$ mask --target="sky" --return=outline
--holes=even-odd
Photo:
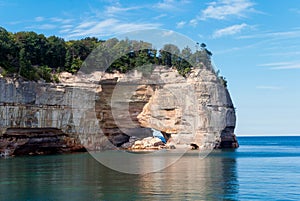
[[[212,61],[214,65],[228,81],[228,87],[237,112],[237,125],[236,132],[237,136],[250,135],[300,135],[300,80],[300,6],[299,1],[294,0],[276,1],[254,0],[162,0],[149,1],[135,0],[128,1],[106,0],[54,0],[50,1],[24,0],[0,0],[0,25],[11,32],[26,31],[34,31],[48,36],[55,35],[68,40],[94,36],[100,39],[108,39],[127,32],[148,29],[162,29],[169,30],[170,35],[174,32],[184,35],[197,42],[206,44],[208,49],[213,53]]]

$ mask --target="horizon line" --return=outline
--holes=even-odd
[[[236,137],[300,137],[300,134],[246,134],[244,135],[236,135]]]

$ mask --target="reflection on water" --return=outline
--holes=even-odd
[[[151,199],[151,195],[163,200],[174,198],[181,200],[220,200],[224,199],[229,200],[235,200],[236,195],[238,192],[238,185],[236,171],[236,163],[234,158],[221,157],[222,153],[214,153],[210,156],[204,159],[197,159],[197,155],[193,153],[188,153],[176,163],[163,171],[143,176],[140,180],[142,184],[140,188],[140,192],[146,193],[147,198]]]
[[[87,153],[83,154],[63,155],[56,156],[24,157],[2,160],[0,162],[0,200],[166,200],[170,199],[181,200],[236,200],[239,189],[236,166],[235,152],[219,152],[214,152],[204,159],[199,159],[197,152],[189,152],[176,163],[159,172],[142,175],[138,175],[126,174],[114,171],[104,166],[99,163]],[[142,168],[146,165],[145,161],[140,163],[134,164]],[[114,160],[113,156],[110,160]]]

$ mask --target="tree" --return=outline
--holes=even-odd
[[[51,67],[52,68],[64,67],[65,63],[67,49],[66,51],[66,45],[64,39],[54,36],[50,36],[48,39],[48,46],[46,50],[45,59],[45,64]]]
[[[164,45],[162,53],[161,51],[162,55],[162,59],[165,64],[165,65],[170,66],[174,65],[174,66],[176,65],[178,61],[178,57],[180,52],[179,48],[175,45],[171,44],[167,44],[165,45]]]
[[[15,66],[17,66],[18,59],[19,55],[19,52],[16,47],[14,40],[14,35],[6,30],[4,28],[0,27],[0,66],[4,68],[10,72],[12,72],[16,71]]]
[[[188,47],[184,47],[186,48],[182,49],[181,53],[181,57],[186,60],[188,60],[186,61],[190,60],[192,53],[191,49],[187,46]]]
[[[137,67],[142,66],[146,64],[151,63],[150,58],[149,60],[148,49],[142,49],[144,50],[139,50],[136,55],[135,62],[135,66]]]
[[[201,42],[200,48],[201,46],[200,50],[197,49],[195,53],[191,55],[191,63],[195,66],[196,66],[202,63],[206,68],[211,69],[212,69],[211,60],[212,53],[206,48],[206,44],[202,43]]]
[[[127,39],[121,40],[114,38],[104,41],[98,39],[94,37],[89,37],[78,40],[72,40],[65,42],[64,39],[54,36],[46,37],[42,34],[38,34],[34,32],[18,32],[14,34],[0,27],[0,67],[4,69],[9,74],[16,73],[28,79],[35,80],[42,78],[47,81],[53,81],[54,77],[53,73],[58,70],[64,70],[75,74],[79,69],[84,70],[85,73],[89,73],[96,69],[111,72],[115,70],[125,73],[133,69],[137,69],[148,74],[152,72],[154,65],[158,64],[176,68],[180,74],[186,76],[191,70],[192,66],[205,66],[212,69],[211,60],[212,53],[207,48],[206,44],[197,42],[196,51],[194,54],[188,46],[181,50],[174,44],[166,44],[162,49],[158,50],[152,47],[152,44],[144,41],[132,40]]]
[[[218,78],[220,79],[220,83],[226,88],[227,88],[227,81],[225,77],[221,76]]]
[[[83,63],[83,62],[78,56],[76,59],[75,57],[72,61],[72,64],[70,68],[70,72],[72,73],[76,73],[81,67]]]
[[[7,60],[7,54],[8,54],[10,49],[10,45],[11,41],[10,42],[9,34],[4,28],[0,27],[0,62],[4,62],[2,61]]]
[[[35,78],[34,74],[30,60],[27,59],[29,54],[25,51],[25,48],[22,48],[19,53],[19,75],[20,75],[31,80],[33,80]]]
[[[27,53],[28,53],[27,58],[31,63],[33,65],[38,65],[45,64],[46,53],[48,42],[46,37],[42,34],[38,34],[34,32],[19,32],[15,34],[15,36],[16,42],[20,51],[23,47]]]
[[[206,47],[206,44],[205,43],[201,43],[200,47],[203,49],[207,48]]]
[[[40,78],[43,78],[46,82],[50,82],[53,81],[52,76],[52,69],[50,67],[46,66],[40,66],[37,70],[37,72]]]
[[[71,72],[71,67],[73,59],[72,54],[71,56],[71,51],[69,49],[66,51],[65,58],[65,62],[64,67],[66,68],[64,68],[67,72]]]

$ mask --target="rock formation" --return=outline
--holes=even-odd
[[[80,74],[76,76],[66,73],[60,74],[60,84],[26,81],[21,78],[16,79],[10,78],[0,78],[0,136],[0,150],[8,146],[4,138],[9,137],[11,129],[20,129],[15,131],[27,132],[27,140],[32,140],[32,129],[56,129],[55,133],[59,133],[60,137],[64,136],[73,142],[69,150],[76,146],[79,150],[81,144],[89,150],[99,150],[109,148],[116,148],[129,141],[130,137],[134,136],[141,139],[152,135],[151,128],[161,131],[176,144],[195,144],[201,148],[234,148],[238,146],[234,133],[236,119],[234,107],[227,89],[221,83],[215,73],[207,69],[195,69],[185,78],[179,75],[176,70],[157,66],[149,77],[145,78],[141,73],[133,72],[128,74],[95,72],[89,75]],[[13,145],[17,148],[26,144],[22,141],[23,145],[18,144]],[[63,145],[64,139],[59,140]],[[16,134],[13,138],[17,139]]]
[[[0,152],[2,156],[19,155],[33,155],[54,154],[59,153],[74,152],[85,151],[85,148],[81,145],[77,143],[74,139],[69,137],[59,129],[53,128],[31,128],[27,129],[19,128],[8,128],[4,134],[0,138]]]

